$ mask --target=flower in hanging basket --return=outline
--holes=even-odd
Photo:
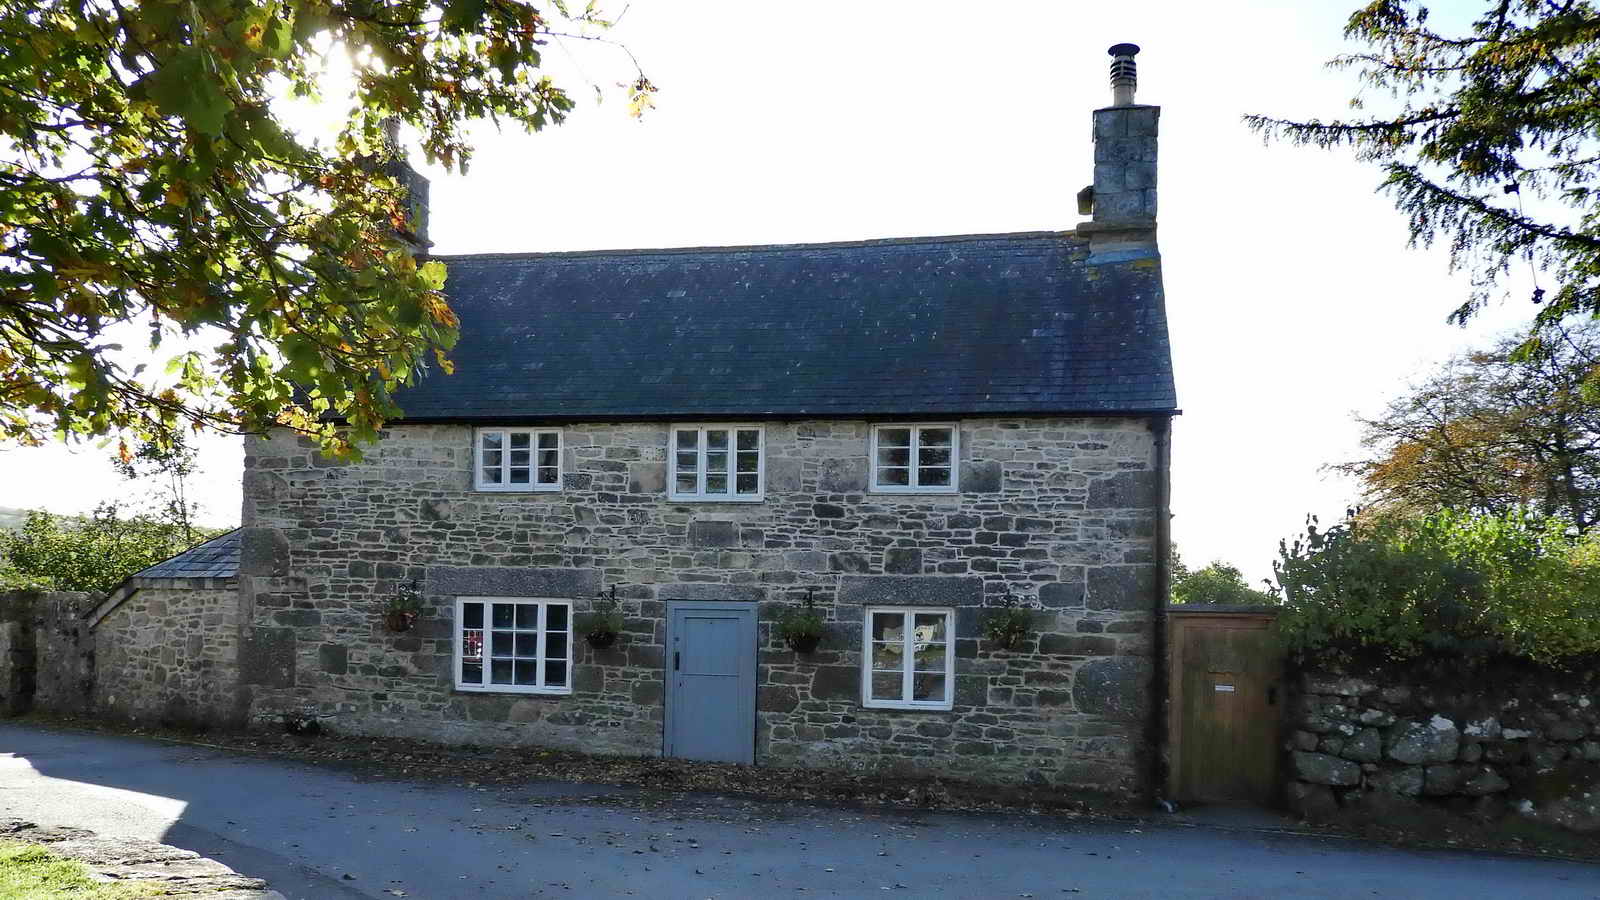
[[[785,644],[798,653],[807,654],[815,651],[825,633],[825,624],[821,615],[815,608],[812,592],[808,590],[805,607],[788,607],[780,616],[776,624],[778,634]]]
[[[606,649],[615,643],[624,626],[624,620],[614,586],[609,595],[600,593],[595,602],[593,611],[580,617],[577,623],[580,632],[584,634],[587,642],[596,649]]]
[[[987,638],[1007,650],[1014,649],[1027,635],[1032,627],[1032,616],[1030,610],[1021,607],[1009,606],[993,613],[985,620],[984,631]]]
[[[421,588],[416,578],[397,586],[395,593],[391,596],[383,614],[386,627],[393,632],[404,632],[411,629],[419,616],[421,609]]]

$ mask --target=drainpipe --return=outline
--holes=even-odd
[[[1153,667],[1149,729],[1152,748],[1150,774],[1151,794],[1159,806],[1171,801],[1167,796],[1170,760],[1169,751],[1169,669],[1167,604],[1171,594],[1171,571],[1170,500],[1171,416],[1151,416],[1150,425],[1155,444],[1156,484],[1155,510],[1156,576],[1151,648]]]

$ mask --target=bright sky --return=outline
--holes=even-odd
[[[1071,228],[1078,222],[1074,194],[1091,180],[1090,112],[1109,103],[1106,47],[1123,40],[1141,44],[1139,102],[1161,105],[1160,239],[1180,403],[1174,446],[1173,534],[1188,564],[1230,560],[1254,580],[1268,576],[1279,538],[1295,534],[1310,511],[1335,520],[1356,496],[1352,485],[1319,470],[1358,451],[1353,411],[1371,412],[1436,361],[1527,321],[1534,308],[1520,300],[1492,308],[1467,331],[1443,321],[1469,288],[1465,277],[1449,275],[1443,253],[1407,250],[1404,220],[1375,189],[1379,174],[1342,154],[1264,145],[1239,123],[1246,112],[1329,118],[1342,114],[1355,86],[1352,74],[1326,70],[1353,0],[1040,2],[694,2],[636,0],[613,35],[627,44],[659,87],[658,108],[641,123],[629,119],[614,83],[631,77],[625,58],[592,44],[549,49],[545,58],[609,88],[605,105],[582,80],[567,83],[583,105],[566,126],[534,136],[482,128],[480,149],[465,178],[432,170],[432,237],[440,253],[746,244]],[[0,505],[77,512],[125,492],[99,450],[0,450]],[[237,523],[240,451],[236,440],[204,444],[203,522]]]

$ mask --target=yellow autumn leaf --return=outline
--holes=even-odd
[[[179,206],[183,206],[187,204],[188,200],[188,193],[187,186],[181,182],[174,182],[167,190],[164,197],[165,201],[168,205]]]

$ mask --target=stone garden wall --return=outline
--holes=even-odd
[[[0,591],[0,714],[15,715],[37,708],[74,714],[88,710],[94,673],[94,656],[81,642],[85,630],[81,616],[98,598],[83,592]]]
[[[887,495],[867,492],[867,421],[767,422],[765,502],[679,504],[666,498],[666,423],[566,425],[564,487],[560,493],[484,493],[471,490],[472,428],[440,425],[394,427],[358,464],[333,464],[287,432],[246,441],[241,670],[255,721],[314,716],[330,729],[451,741],[566,747],[590,752],[659,753],[662,746],[664,617],[668,600],[714,599],[753,603],[760,609],[757,763],[872,768],[886,771],[1132,790],[1144,781],[1160,482],[1151,425],[1142,419],[1016,419],[961,422],[961,494]],[[615,587],[628,622],[616,646],[599,652],[577,641],[572,696],[466,694],[453,689],[452,603],[461,595],[571,597],[580,616],[598,592]],[[952,606],[957,609],[955,709],[951,711],[865,709],[860,702],[862,609],[876,603]],[[810,591],[830,622],[819,652],[800,657],[782,646],[771,625],[778,612]],[[1014,651],[999,651],[980,638],[983,618],[1011,598],[1035,611],[1035,631]],[[413,631],[392,635],[380,618],[397,585],[412,578],[422,586],[424,609]]]
[[[1600,830],[1600,688],[1592,668],[1563,672],[1510,663],[1474,670],[1447,662],[1396,668],[1303,672],[1288,747],[1291,759],[1287,798],[1292,809],[1311,818],[1330,817],[1341,809],[1365,807],[1389,811],[1424,804],[1488,819],[1511,813],[1578,830]]]
[[[92,699],[97,712],[124,720],[188,728],[237,725],[244,721],[238,688],[239,593],[235,579],[135,579],[124,588],[130,592],[94,623],[91,635],[96,673]]]

